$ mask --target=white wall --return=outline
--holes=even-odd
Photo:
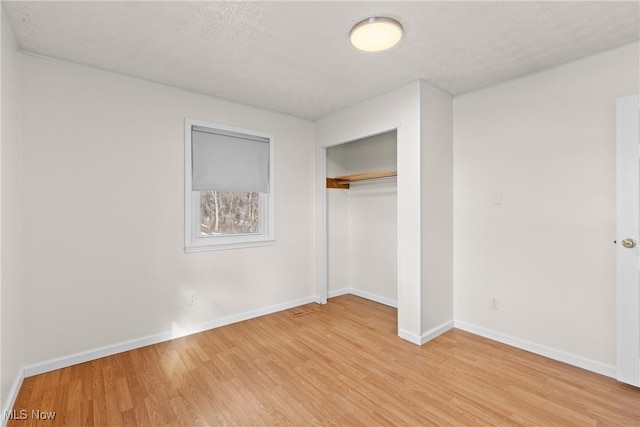
[[[430,335],[451,327],[453,319],[453,101],[452,96],[421,82],[420,86],[421,102],[421,137],[422,141],[421,158],[422,166],[421,183],[422,247],[422,324],[423,334]]]
[[[397,306],[397,183],[395,179],[352,183],[349,190],[337,190],[349,192],[349,223],[348,227],[349,259],[349,283],[354,293],[374,297],[378,301]],[[355,173],[388,170],[395,170],[397,166],[397,133],[395,131],[348,143],[348,162],[351,173]]]
[[[353,184],[349,192],[349,283],[354,293],[369,297],[377,301],[397,307],[397,296],[398,292],[397,279],[397,186],[395,180],[384,180],[377,182],[365,182]]]
[[[0,19],[1,31],[1,134],[0,157],[0,186],[0,228],[1,232],[0,249],[0,326],[0,402],[3,406],[0,410],[6,409],[12,403],[8,400],[11,389],[21,372],[22,364],[22,308],[23,304],[22,293],[23,279],[22,192],[20,88],[20,59],[15,49],[9,27]]]
[[[25,364],[28,365],[173,330],[179,332],[185,328],[266,307],[312,298],[315,289],[314,128],[313,122],[60,61],[23,56],[24,107],[25,247]],[[184,166],[184,117],[188,117],[275,134],[276,245],[267,247],[184,254]],[[197,291],[199,304],[187,306],[186,292]]]
[[[350,189],[332,189],[327,192],[328,207],[329,255],[329,291],[344,290],[395,306],[397,301],[397,188],[395,179],[366,181],[352,183]],[[327,150],[327,176],[332,177],[356,173],[396,169],[396,131],[370,137],[333,147]]]
[[[615,98],[638,92],[639,60],[637,43],[524,78],[454,98],[454,138],[455,316],[456,320],[600,364],[605,370],[615,365],[615,271],[614,267],[615,181]],[[489,310],[489,297],[499,297],[499,310]],[[502,194],[502,204],[495,204],[497,194]]]

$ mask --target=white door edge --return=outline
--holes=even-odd
[[[640,247],[626,248],[622,245],[623,239],[630,238],[640,243],[640,195],[639,191],[640,161],[640,122],[639,95],[633,95],[617,99],[617,124],[616,202],[617,210],[616,233],[617,317],[617,380],[640,387]]]

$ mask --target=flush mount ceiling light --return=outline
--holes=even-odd
[[[351,44],[358,49],[368,52],[376,52],[388,49],[396,45],[402,37],[403,33],[402,25],[397,21],[391,18],[385,17],[372,17],[359,22],[351,29],[350,36]]]

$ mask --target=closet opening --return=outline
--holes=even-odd
[[[352,294],[393,307],[398,308],[398,263],[397,238],[398,234],[397,183],[397,131],[395,130],[325,148],[326,195],[326,230],[325,235],[326,247],[325,264],[326,296],[329,298],[345,294]]]

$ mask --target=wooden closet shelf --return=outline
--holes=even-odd
[[[397,170],[388,170],[386,171],[380,171],[361,173],[330,178],[326,178],[326,188],[349,189],[349,183],[358,181],[389,177],[393,177],[397,176]]]

